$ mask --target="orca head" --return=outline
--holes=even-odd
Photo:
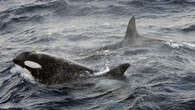
[[[29,81],[33,83],[37,82],[34,80],[38,79],[36,78],[36,74],[34,74],[38,72],[39,73],[42,68],[42,66],[40,62],[40,60],[41,56],[35,52],[23,52],[21,53],[14,58],[13,61],[15,65],[14,68],[13,67],[11,71],[15,72],[19,72],[21,75],[23,77]]]
[[[37,53],[33,52],[25,52],[21,53],[14,58],[13,61],[14,63],[22,67],[22,68],[31,69],[41,69],[42,67],[40,63],[40,57]]]

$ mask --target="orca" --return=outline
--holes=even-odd
[[[116,49],[121,48],[125,46],[136,47],[143,46],[147,46],[153,44],[158,44],[163,41],[160,39],[150,38],[141,36],[138,32],[136,27],[136,23],[134,15],[129,21],[129,22],[127,26],[126,32],[124,38],[120,41],[114,44],[108,45],[105,46],[98,49],[99,50],[105,50]]]
[[[118,66],[110,70],[106,71],[102,74],[98,75],[96,75],[97,71],[91,69],[78,63],[65,59],[56,57],[45,53],[31,52],[22,52],[13,59],[14,64],[19,67],[25,70],[25,73],[22,75],[30,79],[40,82],[40,83],[48,85],[65,83],[68,82],[82,78],[94,77],[97,76],[97,77],[104,76],[119,77],[124,76],[125,71],[127,70],[130,65],[129,63],[125,63]]]

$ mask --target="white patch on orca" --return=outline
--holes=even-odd
[[[36,68],[34,69],[38,68],[40,68],[43,67],[39,64],[35,62],[31,61],[24,61],[24,64],[29,67],[32,68]]]
[[[30,81],[32,83],[36,83],[34,77],[32,76],[30,71],[25,68],[23,68],[20,66],[16,64],[15,65],[10,71],[10,72],[15,73],[20,73],[23,78]]]
[[[107,68],[103,70],[98,72],[94,73],[95,76],[103,75],[108,72],[110,71],[110,70],[108,66],[105,67]]]

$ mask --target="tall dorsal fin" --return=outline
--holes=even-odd
[[[136,28],[135,17],[133,16],[129,21],[126,32],[125,39],[136,39],[134,38],[139,37],[139,33],[138,35]]]

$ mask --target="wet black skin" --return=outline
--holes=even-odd
[[[84,67],[80,65],[61,58],[57,58],[46,54],[41,54],[34,52],[24,52],[20,54],[15,58],[14,57],[13,62],[18,65],[29,70],[34,78],[39,80],[40,82],[45,84],[56,83],[60,83],[64,82],[78,78],[81,74],[92,74],[93,72],[92,70],[86,67]],[[31,68],[25,65],[24,66],[24,61],[32,61],[37,63],[41,65],[43,67],[39,68]]]
[[[33,77],[40,82],[44,84],[50,85],[51,84],[58,84],[68,82],[72,80],[77,80],[75,79],[86,77],[84,78],[93,76],[94,71],[86,67],[76,63],[74,63],[65,59],[54,57],[47,54],[38,53],[34,52],[24,52],[15,57],[13,60],[14,63],[30,71]],[[116,76],[116,77],[125,75],[124,74],[124,73],[130,65],[127,63],[123,64],[122,64],[108,72],[107,72],[105,76]],[[24,62],[26,61],[32,61],[37,63],[41,65],[41,68],[31,68],[25,65]]]

